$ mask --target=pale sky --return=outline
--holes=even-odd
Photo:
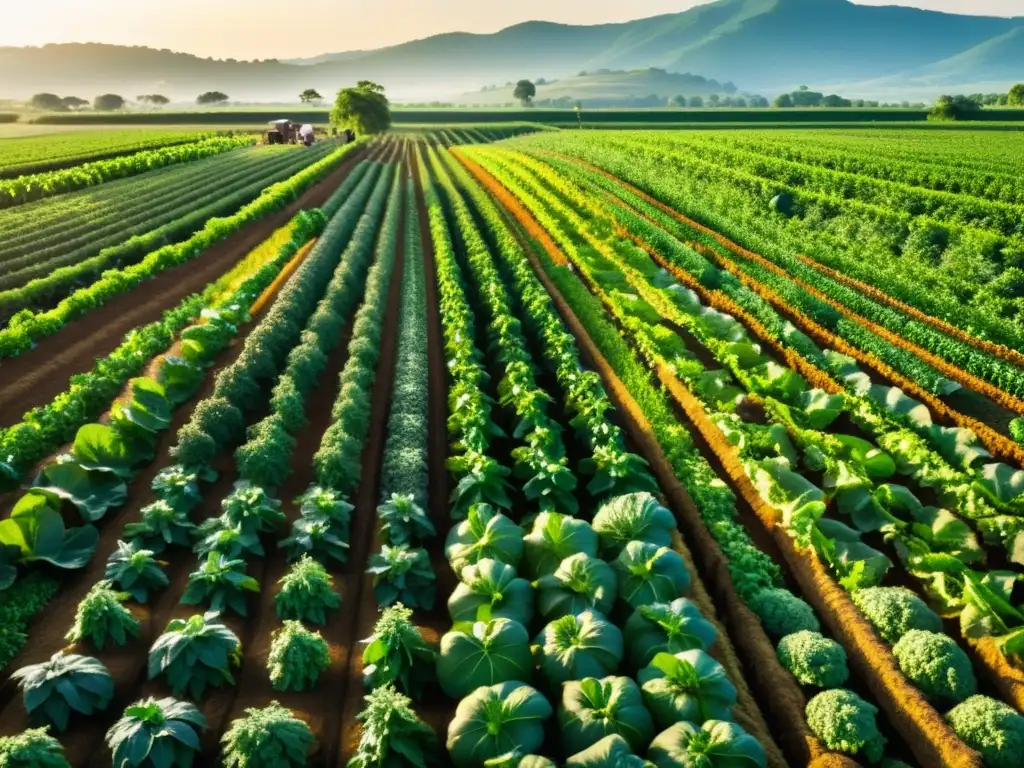
[[[431,0],[0,0],[0,45],[39,45],[49,42],[96,42],[164,48],[207,56],[243,59],[309,57],[320,53],[375,48],[448,31],[491,32],[522,21],[536,19],[579,24],[627,20],[683,10],[701,3],[692,0]],[[950,12],[1000,16],[1024,16],[1024,0],[853,0],[861,4],[882,5],[901,4]]]

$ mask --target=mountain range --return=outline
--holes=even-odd
[[[174,99],[191,100],[200,92],[219,89],[238,101],[291,101],[303,89],[313,87],[326,95],[361,78],[379,81],[395,99],[444,99],[491,84],[524,78],[562,78],[582,71],[658,68],[674,73],[690,72],[770,96],[798,85],[845,87],[848,96],[858,91],[906,89],[924,97],[949,89],[972,90],[973,84],[1006,85],[1024,79],[1024,19],[957,15],[898,6],[864,6],[841,0],[719,0],[681,12],[623,23],[583,26],[528,21],[491,34],[447,33],[375,50],[324,54],[309,59],[244,62],[213,60],[165,50],[95,44],[58,44],[32,48],[0,48],[0,98],[24,98],[40,90],[87,97],[110,91],[127,95],[160,92]]]

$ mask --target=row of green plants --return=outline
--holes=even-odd
[[[9,357],[26,352],[37,340],[57,332],[67,323],[78,318],[115,297],[124,294],[143,281],[172,267],[189,261],[201,255],[207,248],[248,224],[284,207],[338,165],[345,156],[361,148],[360,141],[336,149],[322,159],[310,165],[286,181],[270,186],[254,201],[227,218],[209,220],[201,230],[184,242],[159,248],[151,252],[138,263],[122,269],[111,270],[98,280],[76,291],[58,303],[53,309],[37,313],[26,312],[18,315],[7,328],[0,330],[0,357]]]
[[[82,211],[62,212],[67,206],[63,197],[47,202],[42,208],[59,207],[56,224],[41,221],[31,224],[21,242],[4,261],[0,283],[0,309],[5,319],[32,311],[43,311],[108,270],[131,266],[156,249],[188,240],[213,217],[230,215],[258,198],[271,183],[283,181],[310,164],[316,158],[292,153],[276,153],[254,163],[238,164],[234,154],[184,167],[175,192],[171,186],[156,185],[162,196],[151,205],[137,199],[144,191],[126,187],[124,200],[98,203],[103,212],[95,214],[95,205]],[[205,165],[223,162],[236,164],[219,168],[220,174]],[[327,152],[319,151],[316,156],[325,157]],[[133,179],[124,184],[142,183]]]
[[[821,391],[809,390],[794,373],[761,355],[731,316],[701,306],[696,296],[677,284],[630,243],[617,242],[602,255],[595,250],[579,251],[573,262],[602,290],[652,361],[667,361],[715,417],[727,445],[738,446],[749,475],[767,502],[783,512],[783,523],[801,546],[812,546],[831,567],[868,617],[894,645],[894,654],[903,672],[936,704],[964,702],[978,690],[969,659],[942,630],[940,618],[907,589],[877,587],[892,562],[860,540],[863,533],[881,528],[911,571],[920,575],[942,557],[959,563],[959,570],[930,571],[940,584],[960,596],[978,582],[979,601],[988,612],[964,611],[975,625],[983,625],[1010,597],[989,585],[1005,584],[1007,574],[976,572],[973,578],[963,572],[982,552],[966,526],[947,511],[923,506],[905,486],[874,486],[896,470],[892,459],[861,438],[822,432],[841,412],[843,403]],[[735,379],[723,370],[708,370],[687,351],[678,336],[671,344],[654,330],[663,315],[687,328],[733,372]],[[825,473],[825,484],[841,511],[852,517],[855,528],[824,517],[826,495],[794,471],[798,450],[806,466]],[[769,413],[769,424],[746,423],[739,414],[744,389],[757,394]],[[778,656],[798,677],[808,669],[793,658],[793,650],[810,641],[800,634],[781,640]],[[882,757],[882,743],[863,744],[865,757],[875,762]],[[808,705],[808,721],[812,728],[819,722],[818,697]],[[843,681],[834,669],[822,663],[820,671],[829,680]],[[563,208],[560,212],[569,226],[586,227]],[[995,760],[1005,762],[1009,755],[987,745]],[[819,664],[827,657],[823,647],[817,650]],[[910,618],[894,625],[894,614]]]
[[[545,255],[539,254],[546,271],[553,280],[648,417],[671,465],[694,499],[707,526],[729,561],[730,573],[740,596],[760,619],[768,636],[776,642],[780,660],[801,684],[820,691],[807,703],[807,723],[828,749],[853,753],[864,751],[875,757],[881,754],[885,742],[875,720],[878,709],[852,691],[841,687],[848,677],[844,649],[821,633],[820,623],[810,605],[785,587],[778,567],[754,543],[739,522],[734,497],[700,453],[687,431],[679,425],[663,393],[652,385],[648,375],[623,340],[617,328],[606,320],[603,306],[569,270],[555,267]],[[555,214],[520,182],[497,153],[466,153],[469,158],[481,163],[528,207],[580,270],[587,264],[576,256],[589,248],[579,229]],[[663,340],[668,335],[652,328],[652,335]],[[623,327],[633,331],[637,325],[626,322]],[[633,303],[629,294],[623,294],[624,301]],[[788,645],[794,646],[788,656],[784,650]]]
[[[983,536],[987,544],[1004,547],[1009,561],[1019,564],[1024,508],[1024,494],[1020,491],[1024,475],[1009,465],[991,461],[971,430],[946,427],[933,423],[927,407],[893,388],[876,384],[848,357],[831,351],[822,351],[813,341],[793,327],[762,297],[672,235],[671,219],[637,197],[617,187],[618,197],[608,196],[610,182],[598,175],[585,173],[573,164],[547,159],[560,174],[602,196],[609,213],[619,225],[643,241],[709,291],[727,298],[757,321],[773,341],[817,368],[830,382],[845,387],[846,410],[860,428],[896,459],[898,472],[923,487],[936,490],[943,505],[956,510]]]
[[[555,764],[533,754],[546,743],[544,722],[556,714],[549,701],[561,701],[557,711],[562,753],[572,765],[644,764],[638,753],[663,766],[684,765],[697,758],[714,762],[717,753],[728,753],[750,765],[765,765],[764,749],[731,719],[736,693],[723,668],[704,651],[716,632],[684,594],[691,580],[682,558],[671,547],[675,518],[646,491],[631,492],[621,476],[618,484],[590,490],[599,501],[592,525],[574,516],[579,508],[560,499],[531,499],[525,528],[512,521],[509,510],[477,502],[449,532],[444,551],[460,582],[447,601],[454,628],[441,639],[437,676],[443,691],[460,702],[448,731],[447,749],[457,766]],[[480,245],[463,251],[476,280],[486,258],[497,294],[504,296],[502,279],[463,200],[436,157],[431,170],[441,179],[450,211],[468,214],[455,219],[461,241]],[[655,487],[645,469],[633,466],[630,482]],[[508,303],[492,304],[489,327],[504,325],[497,312],[510,312]],[[428,206],[440,202],[427,177]],[[604,412],[588,415],[592,423],[607,421]],[[637,679],[615,675],[623,664]],[[542,627],[531,647],[529,627]],[[455,254],[438,252],[438,260],[455,259]]]
[[[85,163],[71,168],[20,176],[14,179],[0,181],[0,209],[19,205],[55,195],[62,194],[113,180],[137,175],[157,168],[189,162],[254,144],[256,137],[243,135],[208,138],[189,144],[180,144],[143,151],[131,155]]]
[[[191,547],[199,560],[180,599],[184,605],[203,605],[208,612],[171,621],[149,650],[148,677],[165,679],[173,696],[201,701],[209,689],[232,683],[242,661],[241,640],[220,616],[229,611],[246,616],[246,593],[260,590],[256,581],[245,573],[247,557],[264,557],[263,539],[277,532],[286,520],[279,501],[264,488],[242,479],[222,502],[222,514],[196,526],[188,518],[202,502],[201,483],[212,479],[207,460],[197,465],[188,444],[199,439],[198,428],[215,431],[220,451],[239,439],[252,400],[231,400],[238,392],[218,381],[218,391],[197,406],[191,427],[182,427],[174,454],[183,463],[163,469],[152,484],[159,499],[142,511],[140,521],[126,526],[125,537],[108,561],[105,580],[95,585],[79,607],[69,640],[101,650],[107,642],[122,645],[139,634],[138,622],[124,604],[129,599],[145,603],[152,592],[167,587],[168,579],[157,556],[168,547]],[[345,201],[310,255],[283,288],[270,311],[248,337],[236,367],[262,384],[291,380],[313,386],[319,377],[309,360],[326,357],[354,309],[354,296],[362,287],[387,196],[389,173],[368,162],[337,195]],[[278,542],[294,563],[281,581],[274,607],[283,624],[273,635],[267,669],[273,688],[282,692],[312,688],[329,662],[327,646],[319,632],[308,630],[302,622],[325,623],[327,610],[338,608],[340,599],[322,562],[328,552],[303,546],[298,535]],[[200,731],[208,726],[201,712],[191,701],[168,698],[135,702],[106,735],[116,766],[191,765],[198,757]],[[113,691],[109,671],[95,658],[61,651],[48,661],[16,672],[32,720],[65,731],[72,713],[90,715],[109,706]],[[263,708],[252,708],[229,726],[222,739],[222,761],[229,766],[304,765],[315,739],[308,726],[275,701]],[[303,515],[311,508],[346,517],[352,507],[329,489],[313,487],[296,501]],[[241,475],[245,476],[260,429],[261,422],[250,429],[250,441],[235,453]],[[286,467],[291,463],[291,444],[273,453]],[[302,394],[292,406],[303,419],[305,409]],[[281,376],[273,376],[274,360],[284,358]],[[272,414],[280,413],[276,388]]]

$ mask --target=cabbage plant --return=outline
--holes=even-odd
[[[659,652],[666,652],[672,654],[693,649],[708,650],[718,638],[715,626],[706,620],[698,607],[687,598],[678,598],[669,603],[655,603],[638,607],[624,624],[624,635],[631,665],[637,669],[647,666]]]
[[[479,768],[486,761],[516,751],[531,753],[540,748],[544,741],[544,722],[552,716],[553,710],[546,698],[532,687],[519,682],[510,681],[478,689],[460,701],[448,730],[447,747],[452,760],[458,768]]]
[[[132,596],[139,603],[147,602],[150,591],[162,589],[169,584],[169,579],[164,571],[161,563],[155,559],[154,552],[143,549],[137,549],[132,545],[119,540],[116,550],[108,557],[104,578]]]
[[[212,611],[219,613],[229,609],[243,617],[247,615],[246,592],[259,592],[259,583],[245,573],[246,562],[241,559],[230,559],[216,552],[211,552],[198,569],[189,575],[189,581],[180,601],[183,605],[195,605],[206,602]]]
[[[25,708],[32,720],[65,731],[72,711],[88,716],[107,709],[114,694],[114,682],[106,666],[95,658],[58,651],[48,661],[20,668],[11,675],[12,680],[17,682],[22,691]]]
[[[125,709],[122,718],[115,723],[106,734],[106,741],[113,754],[113,765],[122,768],[190,768],[200,748],[198,731],[206,727],[206,720],[194,704],[168,697],[158,700],[151,698],[137,702]]]
[[[502,618],[485,621],[457,625],[441,639],[440,655],[437,662],[437,677],[442,688],[452,699],[460,699],[480,687],[511,681],[531,682],[533,662],[527,629],[519,622]]]
[[[518,567],[523,551],[523,530],[506,516],[487,504],[477,504],[469,509],[467,519],[452,527],[446,539],[445,553],[455,573],[461,573],[465,566],[477,563],[483,559],[494,559],[514,567]]]
[[[737,700],[737,692],[720,663],[702,650],[695,649],[674,654],[658,653],[649,665],[638,672],[636,680],[641,687],[644,701],[659,727],[666,728],[680,720],[700,725],[709,720],[733,720],[731,710]]]
[[[641,492],[613,497],[602,504],[593,518],[592,525],[599,537],[603,557],[615,558],[630,541],[639,541],[663,547],[671,547],[672,533],[676,528],[674,515],[650,493]]]
[[[634,751],[644,751],[656,732],[654,722],[644,704],[640,689],[631,678],[610,676],[601,679],[593,678],[567,682],[563,685],[561,702],[557,714],[561,737],[561,746],[566,754],[574,754],[590,747],[608,735],[617,734],[623,737]]]
[[[740,726],[732,722],[710,720],[699,726],[686,722],[679,722],[658,734],[651,743],[647,753],[647,758],[659,768],[766,768],[767,762],[765,750],[758,741]]]
[[[588,610],[594,610],[605,615],[609,614],[614,605],[617,593],[617,581],[615,573],[607,563],[584,553],[577,553],[564,559],[553,574],[541,577],[535,583],[538,593],[538,608],[544,619],[549,621],[567,615],[575,615]]]
[[[542,512],[537,517],[530,532],[524,539],[523,572],[533,578],[553,574],[564,559],[579,553],[595,558],[598,553],[598,536],[586,521],[553,512]]]
[[[467,566],[461,571],[461,581],[449,597],[448,606],[453,622],[487,621],[492,618],[508,618],[528,627],[534,612],[534,596],[530,583],[517,575],[516,568],[489,558]]]
[[[617,734],[612,734],[605,737],[586,749],[568,757],[565,762],[566,768],[645,768],[651,764],[642,758],[635,755],[626,739]]]
[[[611,565],[616,575],[619,597],[633,609],[656,602],[669,602],[679,597],[690,587],[689,573],[681,556],[670,548],[637,541],[628,543]]]
[[[536,638],[534,651],[541,673],[553,689],[570,680],[576,680],[588,677],[603,677],[616,672],[623,657],[623,636],[619,628],[595,611],[584,611],[579,614],[563,616],[549,623]]]
[[[150,679],[163,675],[174,695],[178,696],[187,690],[192,699],[199,701],[207,687],[218,687],[224,683],[235,684],[230,669],[239,665],[241,660],[241,646],[238,637],[212,613],[192,616],[186,620],[176,619],[170,621],[164,633],[157,638],[149,652],[148,675]]]
[[[198,529],[189,519],[188,510],[163,499],[159,499],[140,510],[140,520],[126,524],[123,531],[125,540],[138,549],[147,549],[157,554],[161,553],[169,546],[191,548]]]

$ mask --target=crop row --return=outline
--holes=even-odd
[[[254,137],[242,135],[227,137],[217,137],[186,144],[181,144],[142,151],[132,155],[86,163],[72,168],[21,176],[17,178],[0,182],[0,209],[10,207],[104,183],[112,180],[138,175],[154,169],[193,161],[254,144]]]
[[[302,170],[287,180],[270,186],[255,200],[228,217],[209,219],[201,230],[185,241],[151,251],[139,263],[121,269],[109,270],[98,280],[64,298],[53,309],[37,313],[21,313],[8,327],[0,332],[0,357],[10,357],[25,351],[37,340],[56,332],[66,323],[80,317],[92,309],[129,290],[139,283],[169,268],[189,261],[201,255],[207,248],[248,224],[282,208],[336,167],[344,157],[361,146],[359,142],[336,149],[327,156]]]
[[[888,549],[897,551],[909,569],[932,588],[931,597],[970,594],[964,583],[992,584],[1002,578],[998,572],[971,571],[969,564],[982,555],[966,526],[947,511],[924,507],[906,487],[891,485],[873,487],[896,471],[894,461],[862,438],[822,431],[843,411],[842,399],[807,387],[794,372],[763,356],[734,318],[706,306],[627,241],[616,241],[610,218],[602,225],[597,209],[590,209],[589,223],[567,202],[564,181],[550,180],[548,187],[561,187],[556,194],[517,164],[488,156],[481,159],[539,215],[552,222],[559,232],[602,233],[604,237],[588,235],[564,239],[574,265],[622,324],[646,359],[686,391],[683,400],[703,408],[719,433],[708,440],[725,465],[737,457],[763,503],[775,508],[775,515],[761,518],[770,527],[779,526],[794,538],[798,549],[812,547],[889,642],[896,642],[894,654],[901,671],[939,706],[965,700],[977,690],[969,658],[941,630],[938,616],[905,590],[877,587],[892,561],[862,541],[863,532],[885,528]],[[709,370],[676,334],[661,324],[662,316],[689,330],[723,367]],[[886,624],[885,614],[902,600],[917,622],[897,628]],[[948,715],[954,727],[963,723],[969,710],[1003,705],[973,699]],[[940,557],[960,563],[956,571],[943,570],[942,580],[960,578],[959,587],[927,575]],[[838,508],[853,520],[854,528],[823,516],[826,498],[834,498]],[[942,683],[933,678],[920,659],[943,659],[938,664],[953,669]],[[828,496],[800,475],[799,460],[814,472],[823,472]],[[995,591],[983,601],[989,617],[1010,598]],[[751,421],[747,403],[759,405],[768,414],[768,424]],[[881,749],[868,743],[859,745],[871,761],[879,758]],[[929,707],[919,695],[903,702],[915,706]],[[1014,653],[1013,640],[1005,637],[1004,651]],[[827,732],[817,732],[831,746],[837,746]],[[814,729],[813,705],[807,711]],[[1016,620],[1012,610],[1001,618]],[[975,736],[962,728],[964,738]]]

